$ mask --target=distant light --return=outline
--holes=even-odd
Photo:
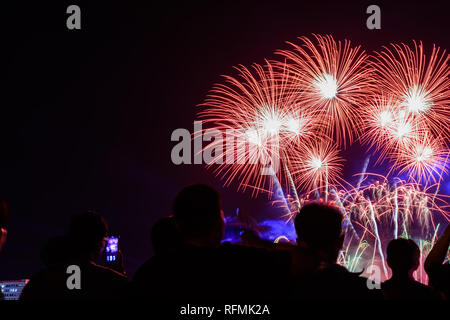
[[[315,170],[317,170],[321,168],[323,164],[321,159],[316,157],[312,157],[311,161],[310,162],[311,167]]]
[[[278,134],[283,124],[283,120],[278,111],[277,106],[267,105],[262,105],[258,108],[255,121],[256,127],[259,131],[259,133],[264,137],[276,135]]]
[[[274,135],[278,134],[279,131],[282,124],[282,123],[278,118],[274,117],[270,117],[265,119],[264,119],[262,124],[264,129],[266,133],[270,135]]]
[[[293,118],[289,118],[286,122],[286,126],[287,130],[295,134],[299,134],[301,130],[302,124],[300,120],[298,119]]]
[[[379,116],[379,120],[381,127],[385,127],[392,123],[393,117],[392,118],[392,113],[389,111],[382,111]]]
[[[416,150],[417,154],[416,160],[419,162],[424,162],[429,161],[433,154],[433,151],[431,147],[427,146],[418,146]]]
[[[397,125],[396,136],[400,139],[410,134],[412,130],[411,124],[408,122],[404,122]]]
[[[409,90],[407,94],[405,96],[405,103],[407,107],[409,112],[418,114],[427,112],[430,108],[431,104],[426,97],[426,93],[422,92],[419,87],[416,86]]]
[[[258,133],[256,129],[252,128],[249,128],[245,133],[247,141],[249,141],[249,142],[257,145],[261,145],[261,141]]]
[[[316,80],[315,83],[316,88],[320,91],[320,93],[323,97],[327,99],[331,99],[335,98],[338,93],[338,87],[336,79],[331,75],[329,74],[324,74],[323,77]]]

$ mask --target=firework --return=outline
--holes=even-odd
[[[446,150],[441,139],[432,138],[429,134],[425,134],[422,138],[417,139],[408,150],[400,149],[399,154],[394,154],[395,166],[400,167],[399,174],[406,172],[417,181],[425,182],[425,184],[432,182],[436,183],[438,179],[436,178],[448,173],[447,166],[447,160],[449,155],[448,150]]]
[[[448,123],[450,99],[450,71],[448,67],[449,55],[438,47],[434,46],[428,60],[425,54],[422,42],[414,42],[413,48],[405,44],[391,44],[390,48],[384,47],[382,51],[377,53],[374,58],[374,65],[377,82],[383,94],[396,97],[401,104],[403,109],[416,125],[428,129],[436,137],[442,137],[447,144],[449,137]]]
[[[368,56],[358,47],[352,47],[349,41],[337,42],[330,36],[315,35],[316,43],[305,37],[301,37],[302,46],[291,43],[293,50],[281,50],[277,52],[285,57],[289,68],[292,72],[290,79],[291,85],[296,88],[302,88],[301,101],[305,108],[309,109],[311,113],[320,118],[326,117],[327,121],[324,129],[327,136],[336,139],[337,143],[344,146],[352,141],[357,132],[361,118],[360,109],[364,106],[365,102],[372,93],[373,86],[372,79],[372,69],[368,65]]]
[[[393,98],[389,98],[380,95],[371,100],[362,111],[364,120],[362,125],[363,131],[360,137],[361,142],[368,145],[370,149],[373,147],[380,152],[380,156],[379,160],[384,160],[387,154],[393,152],[393,141],[395,141],[396,133],[399,137],[399,124],[397,124],[400,104]]]
[[[389,241],[400,236],[413,239],[422,246],[423,243],[433,241],[436,237],[439,220],[448,222],[450,218],[448,211],[448,196],[436,196],[432,189],[438,187],[434,185],[424,188],[418,183],[397,179],[391,183],[387,178],[377,175],[366,174],[366,180],[363,187],[344,190],[338,193],[346,212],[353,223],[360,237],[353,237],[352,233],[348,234],[345,246],[345,253],[341,262],[347,266],[355,256],[360,258],[358,265],[360,272],[368,265],[379,265],[382,269],[385,277],[389,276],[383,253]],[[416,279],[425,283],[426,279],[422,269],[416,275]],[[355,267],[354,263],[351,267]]]
[[[327,197],[329,203],[338,207],[344,215],[344,229],[346,233],[346,238],[343,249],[340,254],[338,262],[347,267],[350,271],[359,272],[364,270],[370,265],[377,265],[382,270],[384,279],[389,276],[384,254],[387,244],[393,239],[400,237],[410,238],[416,241],[422,249],[422,261],[431,248],[433,242],[437,237],[439,226],[439,221],[447,223],[450,219],[448,197],[436,193],[437,184],[425,187],[418,183],[399,179],[392,181],[381,175],[366,173],[361,173],[362,180],[361,185],[351,186],[347,189],[343,188],[338,189],[330,188]],[[316,190],[312,190],[301,195],[299,202],[287,195],[283,202],[279,201],[275,202],[277,206],[290,211],[290,216],[285,217],[287,222],[291,221],[298,212],[298,205],[302,206],[312,201],[325,201],[326,196],[324,189],[318,198]],[[426,276],[422,268],[416,272],[416,280],[426,283]]]
[[[370,265],[379,266],[385,278],[389,275],[384,252],[389,241],[400,236],[415,239],[422,251],[422,261],[436,239],[440,224],[450,221],[448,197],[439,193],[444,175],[448,173],[449,137],[448,123],[450,95],[448,88],[450,84],[448,64],[449,56],[435,46],[427,60],[422,44],[414,42],[413,48],[404,44],[385,47],[371,59],[358,47],[352,47],[349,41],[336,41],[330,36],[315,35],[313,41],[303,36],[300,45],[290,43],[291,49],[276,52],[286,60],[266,62],[264,66],[254,64],[251,68],[237,67],[238,77],[225,76],[225,83],[216,85],[205,100],[200,116],[208,128],[221,133],[203,151],[226,145],[227,161],[217,162],[216,173],[225,179],[225,185],[237,180],[241,189],[251,188],[252,194],[267,193],[273,200],[272,204],[283,208],[282,220],[289,222],[270,235],[275,239],[295,238],[292,221],[303,205],[311,201],[320,201],[336,205],[343,213],[346,239],[338,261],[352,271],[361,271]],[[356,139],[379,154],[376,164],[387,159],[391,165],[386,175],[368,173],[370,154],[364,162],[363,172],[358,174],[356,187],[342,179],[344,160],[339,153]],[[425,284],[426,276],[423,267],[416,272],[416,278]],[[266,226],[273,224],[275,220],[260,223]],[[228,162],[230,149],[233,156]]]
[[[199,114],[207,125],[222,133],[226,138],[217,138],[201,152],[220,146],[227,146],[227,156],[231,152],[233,161],[217,162],[216,174],[225,177],[226,186],[234,180],[239,180],[239,189],[252,188],[255,196],[277,177],[284,186],[317,189],[338,181],[340,177],[340,167],[337,147],[344,146],[356,137],[365,144],[379,152],[378,162],[389,158],[394,163],[389,172],[408,173],[410,178],[430,182],[448,172],[446,166],[446,148],[448,141],[448,133],[445,125],[448,113],[448,90],[444,87],[449,84],[448,56],[435,47],[427,64],[421,42],[414,50],[405,45],[393,45],[394,50],[384,48],[370,64],[366,54],[357,47],[352,47],[349,41],[336,41],[330,36],[315,35],[315,41],[301,37],[302,45],[291,44],[294,49],[277,51],[286,59],[282,62],[268,62],[263,66],[255,64],[249,69],[243,66],[237,67],[238,77],[225,76],[226,83],[215,86],[203,104],[204,110]]]
[[[404,44],[398,45],[392,43],[392,50],[386,47],[374,57],[374,66],[377,82],[379,86],[377,95],[363,109],[364,120],[362,127],[364,132],[361,136],[362,141],[380,152],[379,160],[389,159],[393,161],[392,171],[400,174],[407,173],[411,179],[426,182],[436,182],[436,178],[447,173],[446,165],[448,153],[447,148],[449,135],[447,127],[449,111],[450,94],[448,88],[450,82],[449,78],[448,57],[444,50],[441,54],[439,48],[434,47],[429,60],[425,56],[422,43],[415,43],[413,49]]]
[[[339,183],[339,178],[342,170],[343,162],[343,158],[339,156],[339,149],[330,142],[324,142],[320,143],[316,142],[300,150],[293,149],[290,153],[291,158],[289,162],[292,168],[291,171],[297,186],[302,188],[304,190],[309,190],[314,189],[318,191],[326,190],[329,185],[334,185]]]
[[[265,186],[267,182],[272,183],[272,174],[262,174],[261,170],[265,170],[270,166],[277,176],[284,166],[282,162],[286,160],[285,153],[293,144],[303,144],[313,137],[320,140],[320,132],[321,120],[316,119],[301,107],[298,100],[298,90],[288,86],[287,81],[289,77],[287,69],[275,72],[271,63],[267,62],[264,67],[256,64],[250,69],[241,66],[236,68],[239,74],[238,78],[225,76],[226,84],[220,84],[215,86],[202,105],[204,109],[199,115],[207,125],[224,134],[226,138],[215,141],[205,148],[213,148],[218,144],[227,146],[227,152],[235,155],[234,161],[230,161],[216,168],[216,174],[226,177],[225,185],[234,180],[239,180],[239,188],[245,189],[251,187],[256,195]]]
[[[387,97],[380,95],[373,98],[362,111],[364,121],[362,125],[362,133],[359,139],[370,148],[374,147],[379,153],[379,157],[378,161],[382,161],[388,157],[392,159],[401,154],[405,154],[420,142],[420,137],[427,134],[426,129],[418,124],[411,115],[404,110],[400,101],[393,97]],[[397,166],[401,163],[397,161]]]

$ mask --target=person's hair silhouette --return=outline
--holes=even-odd
[[[242,297],[279,296],[281,292],[286,292],[285,288],[289,278],[290,253],[280,251],[276,252],[260,248],[255,248],[227,243],[220,245],[224,232],[224,221],[221,205],[220,197],[217,191],[211,187],[203,184],[195,184],[183,188],[174,199],[173,208],[173,217],[181,238],[181,244],[172,253],[160,255],[157,253],[141,266],[134,276],[130,290],[137,299],[144,299],[148,301],[155,297],[191,299],[195,297],[208,299],[223,297],[232,298]],[[165,228],[173,230],[170,219],[164,219],[154,226],[152,233],[161,237],[166,239]],[[158,246],[158,240],[152,244]],[[238,285],[238,290],[233,283]]]
[[[292,255],[292,272],[295,285],[292,287],[294,296],[298,296],[302,299],[361,299],[366,300],[377,299],[381,297],[378,290],[369,290],[367,286],[367,279],[360,277],[360,273],[353,273],[337,263],[339,253],[343,245],[344,235],[342,231],[343,217],[338,208],[320,203],[310,203],[303,206],[295,218],[295,226],[297,234],[297,246]]]
[[[68,235],[74,257],[84,260],[95,261],[104,249],[106,240],[105,239],[108,233],[108,225],[102,216],[92,211],[73,216],[69,226],[69,230]]]
[[[410,239],[398,238],[393,240],[388,244],[387,249],[387,262],[392,271],[394,277],[398,277],[413,278],[413,272],[418,268],[419,264],[420,254],[420,250],[416,243]]]
[[[214,247],[219,245],[224,233],[224,220],[221,208],[221,202],[219,193],[212,187],[202,184],[195,184],[186,187],[181,190],[176,197],[173,204],[173,212],[174,218],[179,229],[184,242],[191,245],[208,246]]]
[[[416,243],[410,239],[398,238],[391,241],[387,247],[387,262],[392,271],[392,277],[388,280],[382,283],[382,291],[385,299],[418,300],[440,299],[439,294],[430,287],[422,284],[414,279],[413,272],[419,267],[420,261],[420,250]]]
[[[344,236],[342,233],[342,216],[338,209],[334,207],[317,203],[311,203],[302,207],[295,219],[295,227],[297,235],[297,241],[298,245],[307,247],[317,252],[322,259],[329,263],[335,263],[339,252],[343,244]]]

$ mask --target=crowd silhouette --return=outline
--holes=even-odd
[[[128,278],[123,266],[121,251],[118,252],[117,260],[105,267],[95,263],[107,244],[108,225],[101,215],[91,211],[77,215],[72,218],[66,235],[49,239],[41,251],[41,259],[45,267],[33,275],[21,294],[20,300],[86,300],[125,299],[142,300],[160,298],[182,299],[213,298],[335,299],[386,300],[448,300],[450,296],[450,264],[444,263],[450,243],[450,226],[446,229],[427,257],[424,267],[429,277],[429,285],[421,284],[414,279],[413,273],[419,267],[420,249],[411,239],[396,238],[392,240],[387,247],[387,260],[392,276],[379,286],[369,285],[372,281],[337,264],[337,259],[344,242],[343,217],[338,209],[332,206],[314,202],[304,205],[295,217],[296,243],[273,243],[262,239],[253,230],[244,230],[241,244],[223,243],[225,225],[220,195],[214,188],[203,184],[194,184],[181,189],[173,203],[172,214],[155,223],[150,233],[154,254],[138,270],[132,279]],[[0,250],[6,239],[8,209],[5,201],[0,200]],[[67,269],[72,264],[81,269],[81,286],[75,290],[69,288]]]

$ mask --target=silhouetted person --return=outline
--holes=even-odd
[[[113,299],[122,297],[128,281],[125,276],[108,268],[97,265],[95,262],[102,252],[105,246],[108,227],[104,219],[99,214],[88,212],[73,217],[69,227],[68,237],[57,238],[43,250],[43,256],[48,267],[34,275],[24,289],[21,295],[21,300],[92,300]],[[68,266],[77,266],[80,270],[80,280],[81,288],[69,289],[67,284],[69,276],[73,275],[74,271],[67,273]],[[73,279],[72,283],[77,283]]]
[[[178,249],[181,244],[180,234],[177,227],[174,217],[166,217],[157,221],[153,226],[151,230],[151,241],[153,249],[155,255],[158,255],[172,253]]]
[[[343,245],[344,237],[342,230],[343,217],[337,208],[317,203],[311,203],[302,207],[295,219],[295,227],[297,235],[297,248],[293,255],[292,273],[296,284],[293,295],[308,299],[369,299],[381,297],[377,290],[368,290],[367,279],[359,276],[359,274],[351,273],[343,267],[337,264],[338,255]]]
[[[0,253],[6,241],[7,235],[7,227],[9,215],[9,211],[8,206],[5,200],[1,198],[0,199]]]
[[[179,228],[182,241],[186,244],[203,247],[218,247],[224,235],[224,219],[221,207],[221,201],[220,196],[216,190],[206,185],[200,184],[195,184],[187,187],[181,190],[175,199],[173,205],[173,213],[176,223]]]
[[[0,199],[0,254],[6,241],[7,235],[7,227],[9,215],[9,212],[7,204],[5,200],[1,198]],[[0,289],[0,300],[3,300],[4,298],[3,294]]]
[[[142,299],[151,296],[170,298],[193,298],[198,297],[205,298],[255,296],[261,296],[279,295],[282,291],[275,288],[274,284],[283,284],[282,277],[287,274],[288,264],[286,256],[270,255],[266,250],[240,246],[220,245],[224,232],[224,221],[221,206],[220,196],[216,190],[206,185],[196,184],[183,188],[176,197],[173,204],[173,214],[181,239],[181,244],[177,250],[169,255],[156,255],[146,262],[136,273],[131,287],[134,294]],[[282,270],[285,264],[286,268]]]
[[[445,231],[435,244],[426,259],[424,267],[429,277],[429,285],[442,292],[447,300],[450,300],[450,263],[443,264],[448,251],[450,244],[450,225],[448,225]]]
[[[387,262],[392,271],[392,277],[382,284],[382,288],[383,294],[386,299],[402,299],[406,300],[413,299],[421,300],[428,299],[438,299],[439,297],[433,289],[414,280],[413,273],[419,267],[420,259],[420,250],[413,240],[409,239],[398,238],[393,240],[388,244],[387,251]]]

